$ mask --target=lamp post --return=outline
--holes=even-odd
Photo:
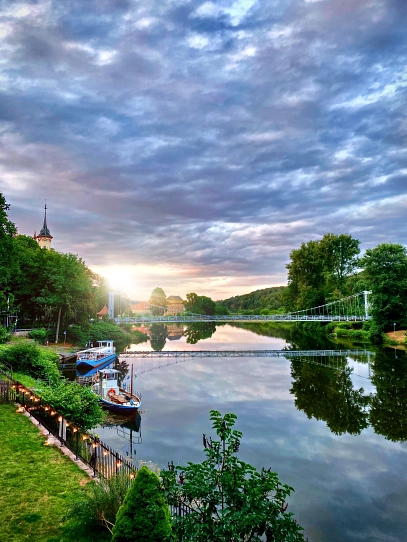
[[[392,324],[394,325],[394,334],[395,336],[395,331],[396,323]]]

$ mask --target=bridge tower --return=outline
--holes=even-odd
[[[108,315],[110,319],[113,319],[114,317],[114,292],[108,292]]]
[[[44,221],[43,226],[38,236],[34,232],[34,240],[36,240],[40,247],[43,248],[50,249],[51,247],[51,242],[53,238],[51,235],[47,225],[47,218],[46,214],[47,210],[46,200],[45,199],[45,204]]]

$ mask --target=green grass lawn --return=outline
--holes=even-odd
[[[92,542],[96,540],[102,542],[110,540],[110,534],[104,531],[96,532],[94,528],[82,524],[73,517],[67,517],[67,505],[86,491],[87,476],[75,463],[65,456],[57,448],[44,446],[45,438],[31,422],[28,418],[21,414],[16,413],[16,408],[12,405],[0,404],[0,509],[1,513],[0,528],[0,541],[5,542],[41,541],[54,542]]]

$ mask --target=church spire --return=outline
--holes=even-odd
[[[42,236],[51,237],[52,240],[52,237],[49,230],[47,226],[47,218],[46,214],[47,210],[46,199],[45,201],[45,205],[44,220],[43,227],[40,231],[39,236]]]
[[[34,238],[37,241],[41,248],[51,248],[51,241],[53,237],[51,235],[47,225],[47,208],[46,201],[45,199],[44,218],[43,226],[38,235],[35,235]]]

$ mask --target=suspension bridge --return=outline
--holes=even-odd
[[[330,322],[335,321],[342,322],[347,321],[362,322],[370,319],[369,310],[369,291],[364,291],[359,293],[312,308],[283,314],[261,315],[248,315],[240,314],[218,315],[187,314],[173,315],[149,315],[128,317],[122,316],[115,318],[116,323],[121,324],[127,323],[138,324],[163,323],[171,324],[176,323],[211,322],[288,322],[307,321]],[[165,311],[165,306],[161,308]]]

